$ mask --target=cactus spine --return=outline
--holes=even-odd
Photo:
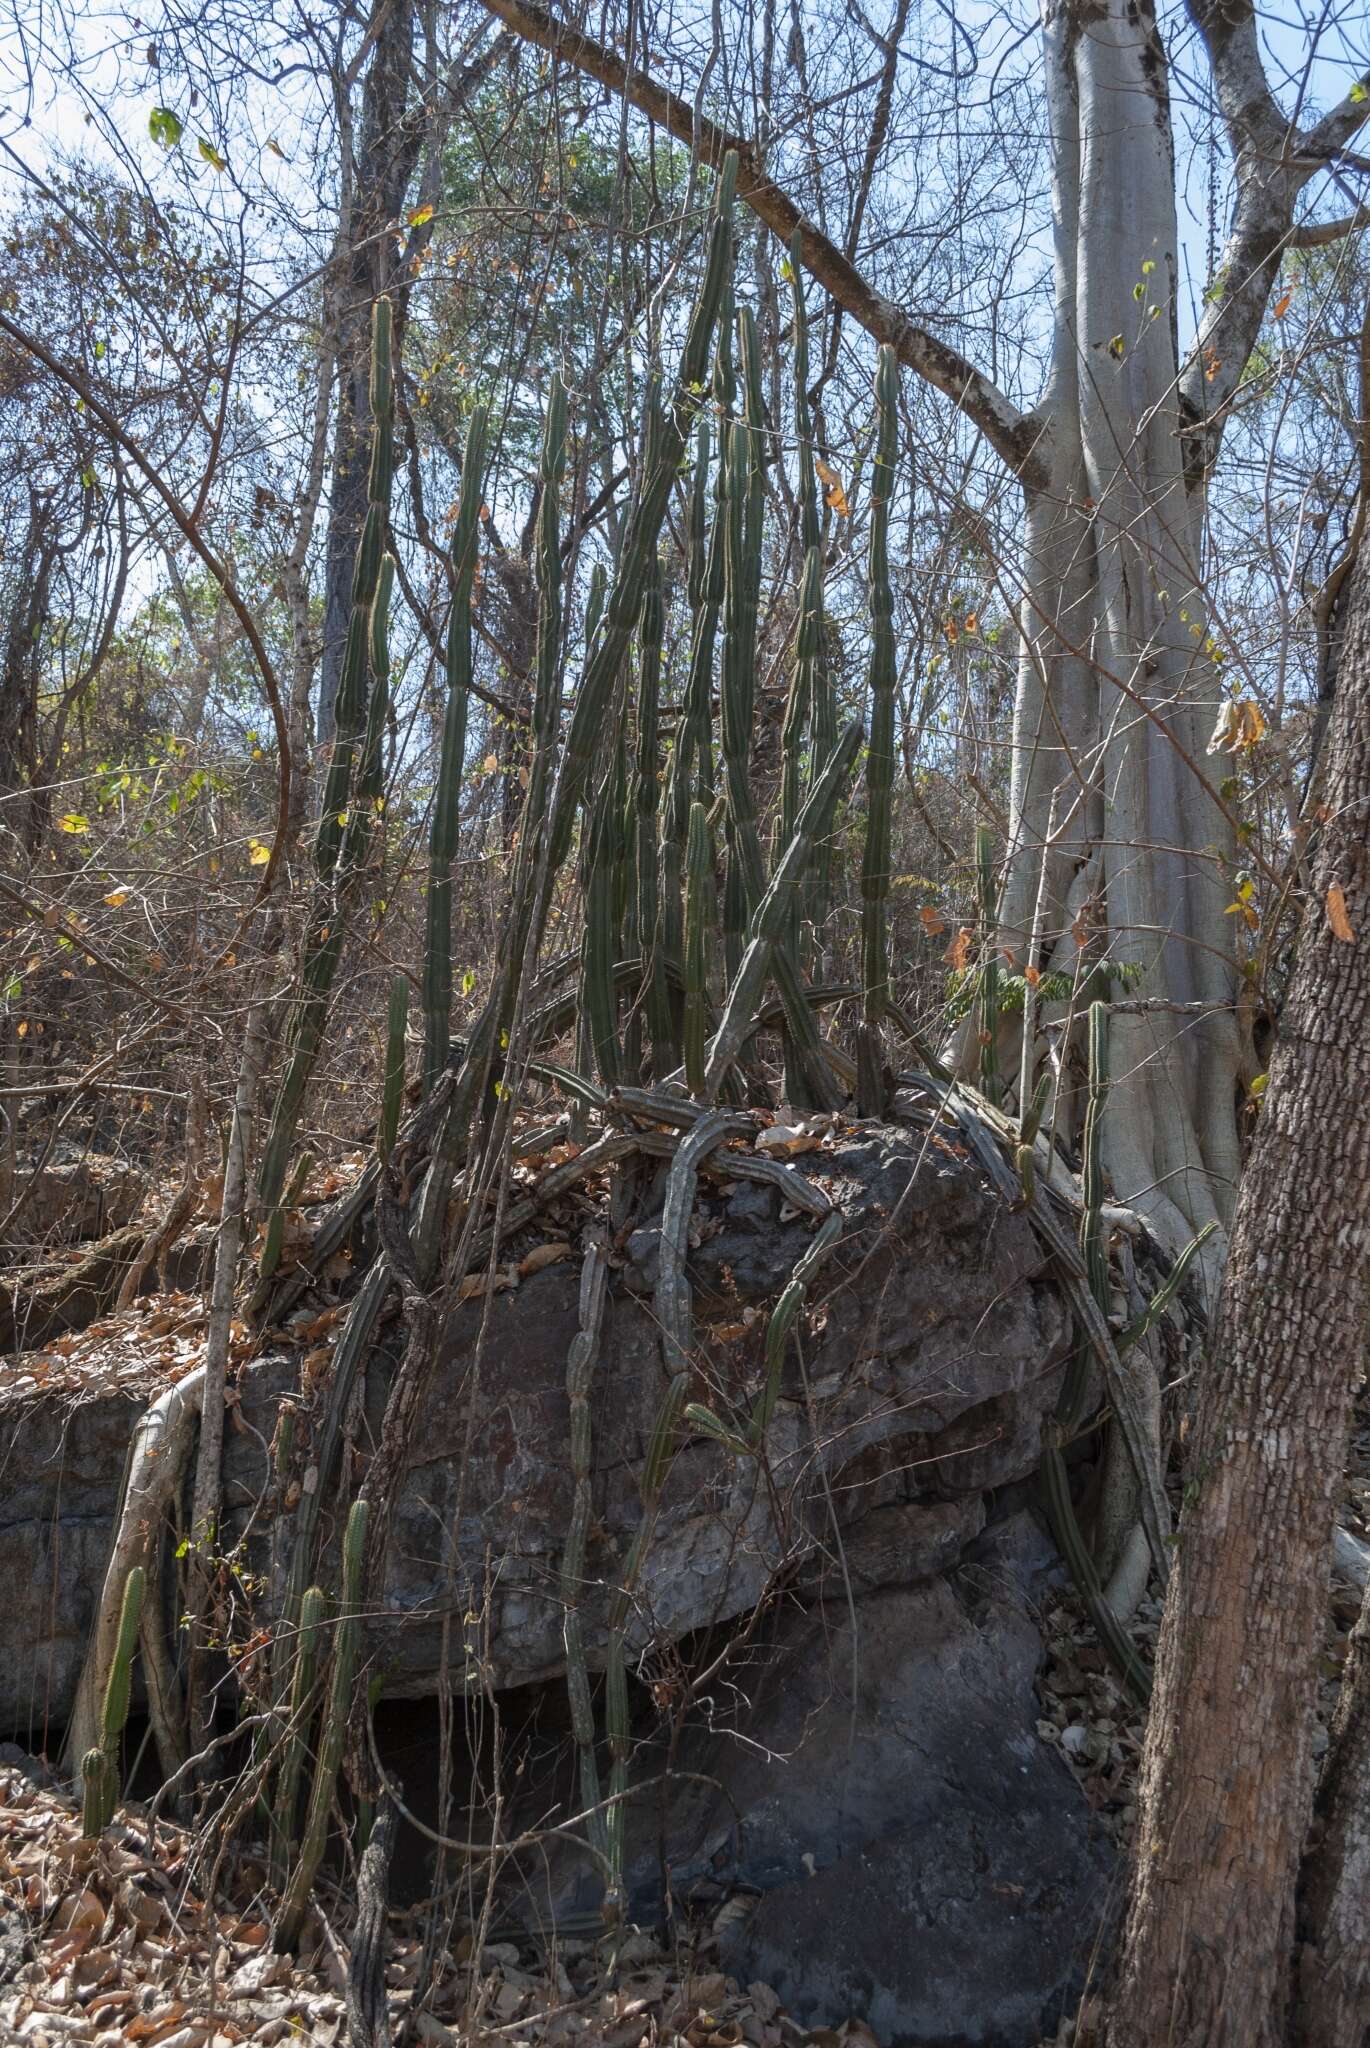
[[[350,1710],[361,1633],[360,1608],[365,1540],[368,1513],[366,1501],[356,1500],[350,1509],[343,1541],[342,1601],[336,1632],[330,1688],[318,1742],[316,1764],[298,1861],[285,1892],[276,1932],[277,1946],[293,1945],[299,1933],[311,1889],[323,1855],[329,1818]]]
[[[451,551],[453,584],[446,650],[446,696],[439,771],[430,829],[428,886],[425,912],[423,1093],[428,1095],[447,1063],[452,995],[451,936],[451,870],[459,838],[459,798],[464,762],[472,667],[471,610],[483,489],[488,419],[480,407],[472,414],[465,444],[459,500]]]
[[[872,637],[868,681],[871,704],[871,726],[867,760],[867,819],[861,883],[863,1012],[858,1044],[858,1105],[863,1116],[880,1116],[886,1106],[882,1075],[881,1028],[889,1000],[889,971],[887,914],[891,851],[890,812],[894,765],[894,707],[896,672],[892,591],[888,554],[889,513],[898,443],[897,399],[898,377],[893,349],[881,346],[876,379],[878,427],[872,481],[869,556],[869,585]]]
[[[354,567],[351,614],[337,703],[337,733],[325,785],[314,851],[317,885],[309,917],[297,1002],[292,1012],[286,1073],[275,1105],[259,1171],[257,1200],[266,1227],[258,1269],[265,1280],[278,1265],[284,1230],[282,1195],[304,1094],[321,1046],[331,989],[341,955],[350,895],[359,870],[365,829],[354,813],[372,812],[378,791],[383,702],[375,719],[368,716],[370,700],[386,682],[371,675],[373,657],[385,649],[384,622],[375,616],[389,601],[390,573],[382,572],[393,462],[392,310],[389,299],[382,296],[373,311],[370,389],[372,424],[367,513]]]
[[[131,1701],[132,1667],[141,1623],[145,1590],[145,1574],[143,1566],[132,1566],[125,1581],[116,1644],[102,1705],[100,1746],[88,1750],[82,1758],[83,1804],[83,1835],[97,1836],[108,1826],[118,1800],[120,1744]]]

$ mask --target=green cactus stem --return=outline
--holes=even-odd
[[[133,1662],[141,1624],[145,1592],[145,1572],[142,1566],[132,1566],[125,1580],[116,1644],[102,1705],[100,1743],[86,1752],[82,1759],[83,1814],[82,1831],[87,1838],[98,1836],[109,1825],[118,1801],[120,1747],[131,1699]]]
[[[361,1635],[360,1609],[368,1504],[357,1499],[350,1509],[343,1541],[342,1601],[336,1629],[329,1694],[319,1734],[316,1763],[299,1856],[285,1892],[276,1930],[277,1947],[293,1946],[297,1939],[324,1850],[329,1819],[350,1711]]]
[[[283,1892],[298,1851],[295,1827],[299,1785],[306,1752],[326,1614],[325,1594],[316,1586],[307,1589],[301,1602],[286,1723],[281,1740],[281,1760],[272,1811],[272,1868],[275,1887]]]
[[[898,449],[898,373],[893,349],[881,346],[876,377],[877,435],[871,486],[869,561],[869,598],[871,618],[871,654],[867,677],[872,713],[866,772],[867,814],[862,873],[862,1021],[858,1039],[858,1105],[863,1116],[876,1117],[886,1113],[886,1089],[883,1076],[882,1027],[889,999],[888,903],[891,855],[891,797],[894,769],[894,722],[896,671],[892,589],[888,552],[889,513]]]
[[[707,1052],[705,1098],[715,1101],[726,1075],[753,1027],[755,1012],[768,975],[789,957],[778,951],[778,942],[787,924],[794,891],[812,857],[816,841],[827,832],[863,736],[859,721],[852,721],[804,805],[793,836],[752,919],[751,935],[743,961],[732,983],[722,1019]],[[786,1022],[792,1021],[791,1006],[786,1002]]]
[[[326,780],[314,852],[317,883],[308,918],[300,978],[291,1017],[286,1071],[275,1104],[258,1175],[258,1206],[266,1228],[258,1267],[263,1282],[276,1270],[284,1237],[282,1194],[305,1092],[322,1044],[332,987],[342,950],[347,917],[378,792],[383,702],[374,721],[368,715],[375,689],[388,687],[385,677],[372,675],[373,656],[386,660],[384,621],[375,615],[388,601],[391,572],[383,568],[393,456],[392,393],[392,310],[389,298],[381,297],[373,311],[370,391],[372,423],[367,515],[354,566],[351,613],[336,711],[336,735]]]
[[[976,877],[983,961],[980,973],[977,1012],[980,1055],[980,1079],[982,1091],[990,1102],[998,1103],[1000,1096],[998,1061],[999,995],[999,958],[996,943],[998,896],[994,875],[994,843],[990,827],[977,825],[975,837]]]
[[[402,974],[396,974],[391,981],[388,1004],[386,1045],[381,1112],[377,1128],[377,1151],[382,1163],[388,1160],[397,1136],[404,1092],[406,1037],[410,992],[408,978]]]
[[[705,805],[695,802],[690,811],[685,900],[685,939],[684,1062],[687,1085],[695,1097],[702,1097],[705,1085],[705,1044],[709,1010],[707,981],[710,937],[715,917],[715,888],[713,853]]]
[[[460,793],[464,762],[472,670],[472,599],[485,471],[488,416],[480,407],[471,416],[464,451],[458,507],[451,548],[452,592],[446,651],[446,698],[439,770],[430,827],[428,888],[425,908],[423,1093],[430,1093],[448,1060],[452,995],[451,932],[451,872],[458,846]]]

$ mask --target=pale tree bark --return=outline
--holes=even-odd
[[[1106,2031],[1109,2048],[1275,2048],[1287,2039],[1295,1954],[1296,1887],[1312,1809],[1311,1740],[1333,1530],[1353,1387],[1363,1365],[1370,1306],[1370,704],[1370,557],[1362,557],[1353,589],[1296,967],[1236,1215],[1221,1310],[1190,1457],[1190,1496],[1181,1521],[1157,1663],[1139,1797],[1136,1868],[1119,1983]],[[1365,1997],[1365,1953],[1347,1958],[1340,1944],[1346,1921],[1325,1902],[1334,1898],[1363,1932],[1365,1903],[1353,1890],[1366,1853],[1364,1812],[1353,1807],[1367,1768],[1363,1672],[1348,1719],[1345,1776],[1320,1858],[1321,1952],[1343,2015]],[[1360,2048],[1361,2032],[1308,2032],[1309,2048]]]

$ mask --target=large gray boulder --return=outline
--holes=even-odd
[[[948,1568],[982,1524],[982,1496],[1031,1472],[1068,1348],[1069,1317],[1026,1218],[1010,1211],[969,1159],[924,1130],[851,1126],[801,1165],[845,1215],[844,1235],[814,1288],[768,1437],[767,1471],[696,1437],[676,1457],[632,1615],[634,1649],[737,1618],[779,1584],[812,1583],[841,1528],[862,1585],[897,1584]],[[562,1669],[561,1555],[571,1509],[565,1357],[577,1327],[578,1256],[493,1300],[483,1353],[474,1363],[482,1303],[462,1304],[452,1314],[394,1522],[385,1604],[370,1637],[390,1697],[436,1691],[445,1645],[455,1679],[480,1665],[500,1687],[545,1678]],[[103,1570],[136,1402],[125,1386],[116,1395],[59,1401],[42,1391],[0,1392],[0,1725],[32,1741],[65,1719]],[[608,1602],[639,1519],[642,1458],[666,1384],[650,1303],[663,1185],[658,1177],[625,1240],[592,1389],[595,1515],[582,1599],[592,1659],[599,1651]],[[810,1238],[812,1221],[783,1213],[775,1190],[715,1176],[701,1179],[691,1258],[698,1348],[696,1397],[718,1412],[748,1408],[760,1382],[766,1313]],[[261,1530],[277,1401],[299,1381],[295,1356],[259,1359],[241,1374],[224,1475],[229,1528]],[[383,1347],[375,1354],[348,1426],[347,1485],[355,1489],[380,1428],[394,1363]],[[550,1219],[546,1235],[572,1238],[604,1224],[581,1205]],[[302,1481],[309,1484],[311,1404],[304,1404],[297,1432]],[[316,1371],[312,1403],[323,1400],[327,1379]]]
[[[987,1532],[952,1573],[849,1597],[843,1584],[812,1605],[792,1602],[700,1702],[682,1736],[645,1735],[635,1750],[634,1774],[649,1789],[629,1805],[625,1867],[631,1915],[643,1921],[659,1917],[665,1879],[675,1903],[734,1902],[720,1918],[722,1964],[740,1983],[767,1982],[802,2024],[833,2028],[860,2017],[889,2048],[1034,2048],[1076,2004],[1102,1933],[1113,1856],[1060,1753],[1039,1741],[1033,1680],[1043,1653],[1033,1611],[1057,1560],[1030,1513],[1021,1510]],[[584,1926],[603,1897],[597,1865],[563,1842],[543,1851],[520,1885],[518,1909],[528,1922]]]

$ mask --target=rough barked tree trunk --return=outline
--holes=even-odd
[[[1330,1749],[1318,1796],[1319,1837],[1306,1863],[1301,1896],[1309,1939],[1302,1953],[1296,2036],[1302,2048],[1321,2048],[1343,2043],[1359,2048],[1370,2039],[1370,1586],[1352,1634]]]
[[[375,298],[388,289],[396,264],[393,235],[384,231],[395,226],[422,142],[422,120],[406,120],[413,60],[414,10],[411,0],[393,0],[383,8],[363,92],[360,141],[355,165],[344,179],[343,221],[338,262],[342,273],[337,344],[338,392],[331,463],[332,481],[325,554],[325,603],[316,730],[320,743],[329,744],[334,736],[334,711],[350,614],[353,564],[365,513],[370,421],[369,396],[371,308]],[[405,295],[400,294],[394,352],[400,355]],[[350,126],[344,121],[343,149],[350,148]]]
[[[1236,1215],[1221,1311],[1190,1458],[1190,1496],[1183,1513],[1161,1637],[1139,1799],[1137,1864],[1118,1989],[1107,2029],[1108,2048],[1272,2048],[1286,2040],[1295,1954],[1296,1887],[1312,1809],[1311,1739],[1335,1503],[1341,1486],[1351,1394],[1364,1362],[1370,1303],[1370,735],[1370,555],[1362,557],[1351,596],[1306,911],[1290,995]],[[1364,1817],[1350,1817],[1344,1850],[1364,1868]],[[1323,2048],[1360,2048],[1356,2032],[1309,2034]],[[1327,1964],[1337,1964],[1336,1928],[1324,1920]],[[1321,1909],[1343,1880],[1334,1869]]]

